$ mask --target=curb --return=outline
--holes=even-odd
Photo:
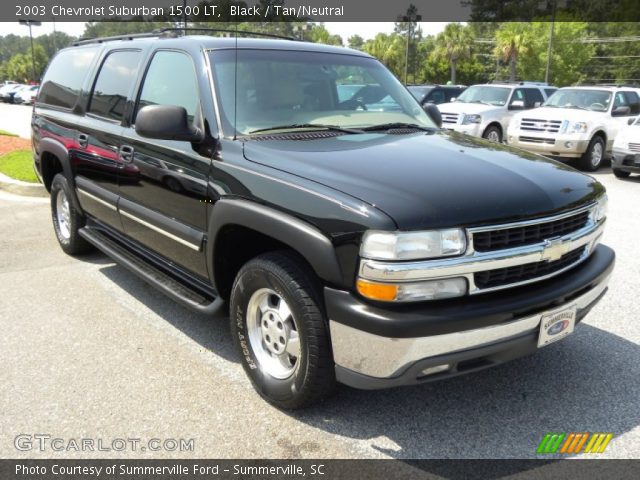
[[[0,173],[0,190],[19,195],[31,197],[39,197],[44,198],[49,197],[49,194],[42,184],[38,183],[37,184],[20,181],[12,178]]]

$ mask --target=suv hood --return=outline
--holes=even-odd
[[[505,106],[496,106],[479,103],[449,102],[438,106],[439,110],[443,113],[456,113],[475,114],[488,113],[488,112],[505,110]]]
[[[246,159],[325,185],[372,205],[390,216],[401,230],[478,225],[540,216],[572,208],[592,200],[605,189],[593,179],[562,164],[543,157],[453,132],[433,134],[355,134],[315,140],[250,140],[243,145]]]
[[[570,108],[558,108],[540,107],[535,109],[523,112],[519,112],[514,116],[514,120],[524,118],[529,118],[547,120],[575,121],[596,122],[602,122],[603,116],[608,116],[608,112],[599,112]],[[511,124],[515,124],[513,120]]]

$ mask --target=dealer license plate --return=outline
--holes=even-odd
[[[577,309],[576,304],[562,309],[543,314],[541,319],[539,336],[538,341],[538,348],[542,347],[566,337],[574,331]]]

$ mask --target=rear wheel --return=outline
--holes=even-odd
[[[58,242],[65,253],[72,255],[83,253],[92,250],[91,245],[79,235],[78,231],[85,225],[85,218],[73,205],[71,198],[71,191],[66,178],[61,174],[56,174],[51,185],[51,210],[54,229]]]
[[[502,142],[502,131],[496,126],[489,126],[485,131],[483,134],[483,138],[493,142],[499,143]]]
[[[624,171],[617,169],[613,169],[613,171],[614,175],[618,178],[624,179],[629,177],[631,173],[630,172]]]
[[[578,162],[578,166],[581,170],[590,171],[596,171],[601,165],[604,158],[605,148],[605,144],[603,138],[600,136],[595,136],[591,141],[587,149]]]
[[[331,393],[335,385],[335,375],[328,328],[322,311],[319,291],[312,273],[293,255],[286,252],[274,252],[258,256],[244,265],[236,277],[231,294],[231,333],[243,366],[254,387],[261,396],[278,407],[289,409],[303,408],[317,402]]]

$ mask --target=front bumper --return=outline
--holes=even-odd
[[[550,133],[546,136],[539,136],[517,130],[513,130],[508,132],[506,140],[508,145],[524,149],[532,152],[554,157],[560,157],[577,158],[582,156],[587,150],[589,143],[589,139],[580,139],[573,136],[565,135],[561,137],[552,137],[557,134]]]
[[[473,124],[446,123],[443,123],[442,128],[454,131],[472,136],[481,137],[483,130],[480,124],[477,123]]]
[[[420,383],[476,371],[536,351],[539,325],[542,314],[575,303],[577,307],[576,323],[581,320],[605,293],[608,280],[615,262],[615,254],[610,248],[600,245],[586,261],[567,272],[550,280],[510,290],[508,296],[503,292],[491,293],[477,296],[411,305],[377,307],[364,302],[348,292],[325,288],[325,301],[329,318],[337,380],[355,388],[373,389]]]
[[[614,146],[612,158],[612,168],[631,173],[640,173],[640,153],[630,151],[630,150],[615,148]]]

